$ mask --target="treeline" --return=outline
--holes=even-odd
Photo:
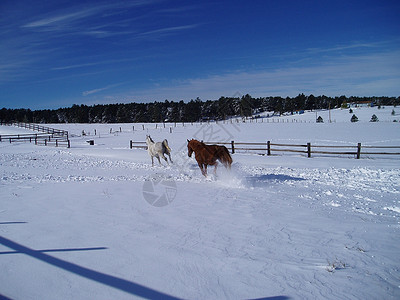
[[[300,94],[295,97],[266,97],[254,98],[247,94],[241,97],[222,97],[217,100],[202,101],[198,98],[186,103],[182,101],[178,102],[170,101],[146,103],[111,104],[90,106],[84,105],[74,105],[68,108],[62,108],[50,110],[10,109],[4,108],[0,110],[0,120],[7,122],[14,121],[40,123],[122,123],[145,122],[189,122],[226,119],[234,116],[249,117],[254,114],[266,111],[277,114],[288,113],[293,113],[297,111],[345,107],[349,103],[370,103],[374,105],[400,105],[400,97],[349,97],[343,96],[337,97],[317,96]]]

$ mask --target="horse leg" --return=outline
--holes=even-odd
[[[152,164],[152,168],[154,165],[154,158],[155,157],[151,156]]]
[[[206,178],[207,176],[207,164],[204,164],[204,174],[203,174]]]
[[[165,160],[168,165],[169,165],[169,163],[167,159],[164,154],[161,154],[163,159]]]
[[[170,153],[168,153],[169,158],[171,163],[173,163],[171,157]]]
[[[162,165],[160,159],[159,155],[156,156],[158,160],[160,165]]]
[[[207,177],[206,166],[205,164],[205,171],[204,168],[203,164],[198,162],[198,165],[202,173],[202,176],[203,174],[206,178]]]
[[[216,174],[218,163],[218,162],[215,163],[214,173],[215,177],[217,174]]]

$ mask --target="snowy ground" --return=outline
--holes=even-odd
[[[160,125],[142,124],[60,124],[48,126],[69,130],[71,138],[71,149],[39,146],[27,143],[0,143],[0,296],[18,299],[129,299],[133,297],[203,299],[248,299],[272,297],[281,299],[400,299],[400,156],[366,156],[359,160],[354,159],[354,155],[305,157],[299,154],[264,156],[247,153],[235,153],[233,167],[230,173],[219,167],[217,177],[203,178],[194,160],[187,157],[186,140],[193,137],[206,140],[261,142],[266,141],[326,144],[333,145],[400,145],[400,130],[399,115],[391,116],[392,107],[379,110],[375,108],[352,108],[361,122],[350,123],[351,114],[346,110],[331,111],[332,123],[328,123],[328,111],[319,112],[326,123],[314,124],[315,113],[283,117],[264,119],[263,123],[177,124]],[[174,162],[171,166],[153,167],[146,151],[139,149],[129,149],[129,140],[144,141],[147,133],[155,140],[169,139]],[[0,134],[23,133],[22,129],[2,126]],[[378,115],[379,123],[369,123],[372,113]],[[85,141],[95,139],[95,145],[91,146]]]

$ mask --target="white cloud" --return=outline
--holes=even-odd
[[[47,26],[53,25],[56,23],[67,21],[70,21],[83,18],[89,16],[93,14],[98,10],[95,9],[89,9],[85,10],[72,13],[54,16],[52,16],[45,18],[23,25],[22,27],[29,28],[33,28]]]
[[[141,33],[140,33],[138,37],[147,38],[151,38],[155,39],[163,37],[167,35],[173,34],[177,33],[181,31],[192,29],[199,26],[201,24],[192,24],[190,25],[177,26],[171,27],[167,27],[154,30]]]
[[[160,34],[174,32],[190,29],[195,27],[199,25],[193,24],[191,25],[178,26],[172,27],[168,27],[159,29],[146,32],[142,33],[142,35],[147,35]]]
[[[23,28],[32,28],[51,27],[55,30],[59,30],[61,28],[57,26],[64,23],[68,23],[89,17],[94,16],[107,11],[116,11],[134,7],[149,5],[153,3],[157,2],[157,0],[150,1],[138,0],[136,1],[128,1],[123,3],[117,2],[112,2],[108,4],[93,5],[88,8],[81,6],[74,7],[74,11],[67,11],[49,14],[36,21],[30,22],[20,27]]]
[[[93,94],[101,92],[105,90],[111,89],[111,88],[119,86],[125,83],[123,82],[119,83],[110,85],[104,87],[91,90],[89,90],[82,92],[82,93],[83,96],[87,96]]]
[[[90,90],[82,92],[83,97],[84,96],[88,96],[88,95],[97,93],[108,89],[107,87],[103,88],[102,88]]]
[[[162,100],[189,100],[199,97],[203,100],[212,99],[217,99],[221,96],[231,96],[238,92],[242,94],[248,93],[255,97],[276,95],[283,96],[295,96],[300,93],[334,96],[346,95],[363,96],[375,95],[382,96],[400,96],[400,51],[388,53],[383,53],[354,57],[343,57],[326,61],[318,65],[276,69],[274,70],[251,72],[237,72],[200,78],[171,82],[169,86],[165,86],[133,91],[126,99],[146,101]]]

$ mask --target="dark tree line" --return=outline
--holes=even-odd
[[[50,110],[10,109],[4,108],[0,110],[0,119],[4,122],[14,121],[40,123],[120,123],[143,122],[190,122],[210,120],[220,120],[235,116],[248,117],[256,113],[267,111],[277,114],[288,113],[293,113],[297,111],[336,108],[342,107],[348,103],[370,103],[376,105],[400,105],[400,97],[349,97],[344,96],[336,97],[319,96],[299,94],[295,97],[266,97],[254,98],[247,94],[241,97],[222,97],[217,100],[202,101],[198,98],[186,103],[182,101],[177,102],[165,100],[164,102],[96,105],[91,106],[83,105],[74,105],[68,108],[62,108]]]

